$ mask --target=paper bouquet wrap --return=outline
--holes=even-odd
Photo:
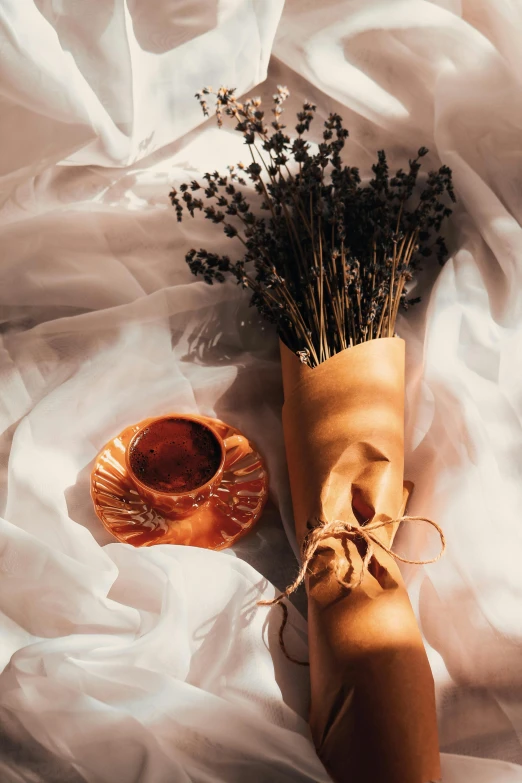
[[[311,696],[310,723],[318,754],[336,783],[425,783],[441,778],[433,679],[421,637],[401,574],[393,556],[375,544],[369,562],[363,563],[369,544],[364,537],[338,535],[323,541],[310,563],[307,578]],[[404,342],[396,337],[373,340],[345,350],[312,369],[281,344],[284,391],[283,425],[297,538],[300,545],[315,524],[336,521],[351,523],[351,528],[399,519],[404,513],[408,492],[403,483],[404,406]],[[372,535],[390,549],[399,521],[376,528]]]

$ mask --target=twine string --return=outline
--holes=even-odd
[[[317,520],[303,541],[301,549],[302,564],[295,579],[286,589],[273,599],[259,601],[257,605],[270,606],[279,604],[283,610],[283,618],[279,633],[280,646],[288,659],[301,665],[308,665],[308,663],[294,659],[286,650],[283,634],[288,618],[288,610],[283,601],[296,591],[306,578],[312,560],[318,552],[324,549],[332,549],[327,545],[323,545],[326,539],[336,537],[341,539],[346,553],[348,554],[346,543],[349,539],[354,542],[361,538],[366,544],[366,549],[358,576],[354,580],[352,571],[345,568],[342,559],[336,558],[333,565],[334,574],[338,583],[348,591],[360,586],[369,567],[376,546],[378,546],[394,559],[407,564],[422,565],[434,563],[442,557],[446,547],[446,539],[440,526],[430,518],[419,516],[403,516],[395,519],[376,520],[362,525],[358,521],[332,520],[333,521]],[[441,545],[439,553],[433,558],[422,560],[405,558],[386,545],[375,533],[380,529],[403,522],[419,522],[426,523],[435,528],[440,537]]]

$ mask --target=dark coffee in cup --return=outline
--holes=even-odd
[[[222,458],[222,449],[219,441],[210,428],[199,422],[182,418],[170,417],[153,422],[138,435],[131,445],[129,456],[131,470],[142,483],[154,490],[173,494],[189,492],[208,483],[219,470]]]

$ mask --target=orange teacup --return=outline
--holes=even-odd
[[[225,462],[225,443],[216,431],[197,417],[183,414],[172,414],[154,419],[135,433],[126,448],[125,460],[128,476],[138,492],[153,507],[166,514],[187,517],[207,501],[222,480]]]

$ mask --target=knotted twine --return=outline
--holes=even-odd
[[[401,518],[370,521],[362,525],[356,521],[335,520],[329,521],[318,519],[314,524],[308,523],[310,530],[304,539],[301,548],[302,565],[294,581],[274,599],[258,601],[258,605],[269,606],[279,604],[283,611],[283,617],[279,632],[279,643],[286,657],[291,661],[300,665],[309,665],[309,663],[297,660],[288,653],[284,641],[284,630],[288,620],[288,610],[283,601],[291,595],[303,583],[308,572],[310,564],[318,551],[332,549],[328,545],[322,546],[325,540],[332,537],[341,538],[348,561],[350,557],[346,544],[348,540],[355,541],[362,539],[366,544],[366,549],[359,574],[354,578],[353,569],[344,569],[343,559],[335,558],[331,567],[338,583],[347,590],[352,590],[360,586],[369,567],[376,545],[396,560],[407,564],[422,565],[434,563],[440,559],[446,548],[445,536],[440,526],[431,519],[420,516],[402,516]],[[380,529],[403,522],[415,522],[418,521],[425,522],[435,528],[439,534],[441,542],[441,549],[436,557],[424,560],[410,559],[403,557],[386,545],[374,532]]]

